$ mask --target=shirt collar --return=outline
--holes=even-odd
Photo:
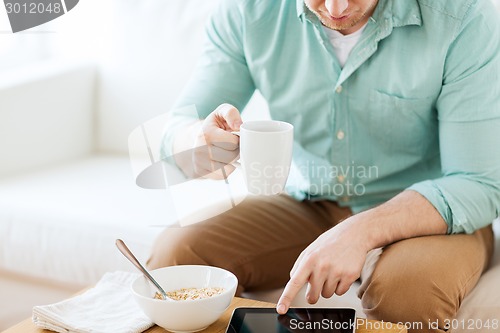
[[[372,16],[373,20],[376,22],[387,20],[391,22],[393,27],[400,27],[410,25],[422,25],[421,12],[418,0],[380,0]]]
[[[297,15],[300,19],[305,13],[306,7],[304,1],[305,0],[296,0],[297,14]]]
[[[417,0],[379,0],[377,7],[372,17],[376,22],[386,19],[391,19],[394,28],[408,25],[422,25],[422,23],[420,7]],[[302,20],[304,15],[309,12],[303,0],[296,0],[297,16]]]

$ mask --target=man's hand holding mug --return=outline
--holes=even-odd
[[[252,194],[259,195],[274,195],[282,192],[284,188],[291,164],[293,141],[293,126],[286,122],[270,120],[250,121],[243,123],[239,112],[234,106],[227,104],[222,104],[206,118],[193,126],[190,133],[195,133],[194,146],[191,150],[190,163],[177,159],[179,166],[185,171],[190,170],[189,175],[195,178],[201,177],[220,180],[228,177],[235,169],[235,163],[241,156],[241,165],[248,191]]]

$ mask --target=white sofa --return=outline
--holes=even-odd
[[[145,1],[90,0],[82,2],[52,28],[59,32],[57,38],[67,45],[78,41],[78,49],[74,51],[62,48],[58,51],[66,57],[7,72],[0,77],[0,306],[0,330],[28,316],[33,305],[57,301],[97,281],[106,271],[133,270],[114,248],[115,238],[123,238],[142,261],[147,258],[153,241],[165,225],[173,224],[202,206],[200,202],[189,202],[190,209],[181,212],[179,196],[159,190],[145,190],[136,186],[132,166],[128,154],[128,137],[138,126],[167,111],[189,77],[201,48],[203,22],[218,0],[151,0]],[[497,249],[493,266],[481,280],[478,288],[465,300],[461,318],[479,318],[486,313],[500,313],[500,231],[497,227]],[[321,301],[319,305],[361,307],[353,289],[344,297]],[[256,96],[244,113],[250,118],[266,118],[266,104]],[[84,23],[90,16],[98,29],[90,30],[67,23],[71,20]],[[266,300],[275,301],[279,291],[251,295]],[[85,60],[75,60],[74,54],[81,50],[93,50]],[[223,190],[219,192],[224,201],[224,185],[209,184]],[[296,305],[305,304],[299,298]]]

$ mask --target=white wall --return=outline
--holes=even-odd
[[[151,119],[168,111],[187,82],[201,52],[204,39],[204,25],[211,11],[218,4],[219,0],[86,0],[79,3],[75,9],[54,22],[52,28],[55,32],[51,41],[58,57],[91,59],[97,63],[99,68],[96,142],[99,151],[127,153],[127,138],[134,128]],[[268,106],[259,98],[253,103],[255,109],[264,110],[253,117],[264,117]]]
[[[56,31],[51,41],[57,50],[56,55],[69,58],[84,57],[95,60],[99,66],[98,111],[98,126],[96,134],[98,143],[98,149],[102,151],[127,153],[127,138],[134,128],[157,115],[167,112],[187,81],[199,55],[202,45],[204,24],[210,12],[219,0],[86,0],[80,2],[76,8],[54,22],[52,30]]]
[[[48,63],[43,65],[28,66],[22,70],[16,69],[11,72],[4,72],[0,78],[0,177],[37,169],[41,167],[56,164],[89,154],[93,149],[93,137],[95,74],[95,69],[92,65],[84,64],[70,64],[66,66],[59,63]]]

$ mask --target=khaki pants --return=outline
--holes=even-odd
[[[186,227],[166,229],[158,238],[148,263],[149,269],[182,264],[196,264],[218,266],[233,272],[239,280],[238,292],[269,289],[283,287],[288,280],[290,271],[298,255],[321,234],[351,215],[350,209],[339,207],[336,203],[328,201],[310,201],[298,202],[288,196],[251,197],[231,210],[198,224]],[[369,276],[363,276],[360,296],[365,313],[370,318],[394,322],[423,322],[423,329],[418,332],[444,332],[444,321],[455,316],[463,299],[471,290],[487,267],[493,251],[493,234],[490,226],[477,231],[471,235],[447,235],[420,237],[400,241],[385,247]],[[439,330],[428,329],[428,321],[439,322]]]

